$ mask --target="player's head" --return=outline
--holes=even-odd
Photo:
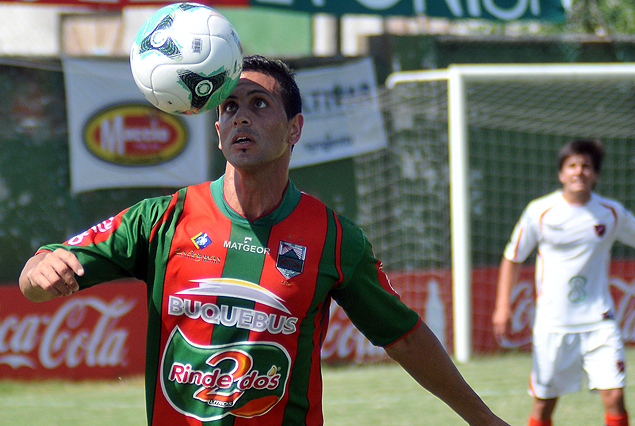
[[[249,71],[259,72],[271,76],[277,81],[288,119],[290,119],[302,112],[302,101],[299,88],[295,80],[295,74],[283,61],[267,58],[260,55],[253,55],[249,56],[245,56],[243,60],[243,72]]]
[[[592,161],[594,170],[598,175],[600,173],[605,152],[603,145],[598,139],[574,139],[567,143],[560,149],[558,157],[558,170],[561,171],[564,164],[569,157],[573,155],[588,155]]]

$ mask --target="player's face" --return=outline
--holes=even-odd
[[[589,155],[575,154],[570,156],[565,160],[559,173],[559,179],[563,186],[563,190],[565,197],[569,196],[579,201],[586,201],[598,180],[599,174],[595,171],[592,159]]]
[[[253,71],[243,72],[234,92],[219,106],[219,119],[216,126],[219,137],[219,147],[223,152],[228,162],[234,167],[247,169],[277,162],[287,168],[292,146],[299,140],[304,117],[300,114],[291,119],[287,119],[283,101],[276,80],[271,76]]]

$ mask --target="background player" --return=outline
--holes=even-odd
[[[616,240],[635,247],[635,217],[618,202],[604,198],[592,192],[600,173],[604,152],[601,142],[594,140],[574,140],[561,147],[558,159],[558,177],[562,185],[561,189],[530,202],[514,229],[500,265],[493,325],[495,334],[499,339],[507,331],[511,317],[510,295],[512,287],[517,281],[522,262],[537,248],[535,277],[537,298],[532,342],[533,360],[530,387],[534,400],[529,422],[529,426],[547,426],[552,424],[552,417],[559,395],[580,389],[582,372],[587,374],[590,389],[598,389],[605,408],[605,420],[607,426],[627,426],[628,421],[623,392],[625,378],[623,345],[618,325],[614,318],[615,309],[609,290],[609,272],[611,248]]]
[[[69,295],[85,287],[116,278],[133,276],[148,283],[149,309],[146,385],[148,425],[195,425],[193,424],[278,426],[296,424],[312,426],[323,425],[320,354],[331,298],[341,305],[355,325],[375,344],[384,347],[420,384],[439,397],[472,426],[507,426],[492,412],[464,380],[437,339],[416,313],[400,302],[361,230],[314,198],[299,191],[289,180],[288,169],[293,146],[299,141],[303,125],[300,94],[292,73],[284,63],[257,56],[245,58],[242,76],[232,94],[221,104],[216,126],[221,149],[227,161],[225,175],[218,180],[184,188],[172,196],[147,199],[64,244],[47,244],[27,262],[20,277],[20,288],[30,300],[37,301]],[[199,252],[202,262],[182,253]]]

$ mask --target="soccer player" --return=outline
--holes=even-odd
[[[635,247],[635,217],[619,203],[594,193],[593,189],[599,177],[605,149],[599,140],[576,139],[566,144],[560,150],[558,160],[558,175],[562,188],[529,203],[514,229],[501,261],[493,319],[494,333],[499,339],[507,331],[511,318],[510,295],[512,286],[517,282],[522,262],[537,248],[535,282],[537,295],[532,345],[533,353],[533,367],[530,379],[530,393],[534,398],[528,425],[533,426],[550,426],[559,395],[580,390],[582,373],[586,374],[590,388],[598,390],[605,409],[605,423],[609,426],[628,426],[628,416],[624,404],[625,362],[623,345],[609,288],[610,251],[616,240]]]
[[[467,422],[475,426],[503,426],[508,424],[493,414],[462,377],[437,339],[416,313],[404,305],[393,290],[361,229],[317,200],[297,189],[289,179],[288,170],[292,148],[300,139],[303,123],[300,94],[292,73],[284,63],[259,56],[245,57],[243,73],[233,93],[220,105],[217,126],[219,146],[227,160],[226,173],[218,180],[184,188],[170,196],[146,199],[63,244],[47,244],[28,260],[20,277],[20,288],[29,300],[38,301],[70,295],[83,288],[121,277],[135,277],[147,282],[149,314],[146,368],[147,417],[149,425],[317,426],[323,424],[320,349],[326,332],[330,300],[339,302],[359,329],[375,344],[381,346],[423,386],[443,400]]]

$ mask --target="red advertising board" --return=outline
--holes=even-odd
[[[495,303],[496,287],[498,267],[474,268],[472,275],[472,348],[475,353],[488,353],[509,349],[530,350],[531,334],[535,305],[534,266],[524,266],[521,271],[519,281],[512,291],[512,322],[509,335],[500,341],[496,340],[493,333],[491,319]],[[403,301],[417,311],[436,334],[449,352],[453,353],[453,342],[452,279],[450,270],[443,271],[415,271],[407,273],[389,273],[392,285],[399,293]],[[385,360],[386,356],[382,351],[372,347],[359,332],[355,329],[339,307],[334,306],[328,333],[324,344],[323,359],[327,362],[373,362]],[[627,345],[635,345],[635,261],[613,261],[611,267],[610,288],[616,307],[616,318],[621,328],[623,339]],[[436,299],[431,298],[431,288],[436,288],[439,293]],[[442,307],[437,306],[440,300]]]
[[[137,281],[124,281],[99,285],[66,298],[59,298],[43,303],[34,303],[27,300],[16,285],[0,286],[0,377],[21,379],[52,378],[78,379],[113,378],[129,375],[142,374],[144,370],[147,313],[145,284]]]
[[[146,287],[142,282],[129,280],[99,285],[66,298],[59,298],[45,303],[33,303],[24,298],[16,285],[0,286],[0,378],[30,379],[41,378],[88,379],[141,375],[144,371],[147,316]],[[491,318],[494,306],[498,268],[476,268],[472,275],[473,352],[482,353],[499,351],[507,348],[529,350],[535,302],[532,266],[522,268],[520,280],[512,292],[513,319],[510,335],[498,343],[493,336]],[[404,302],[417,311],[451,353],[453,349],[452,279],[450,270],[434,271],[393,272],[389,274],[392,284]],[[322,357],[326,363],[364,363],[388,360],[383,349],[375,347],[355,328],[338,305],[332,304],[329,328],[324,341]],[[635,345],[635,262],[619,261],[612,263],[610,284],[616,307],[616,315],[626,344]]]

